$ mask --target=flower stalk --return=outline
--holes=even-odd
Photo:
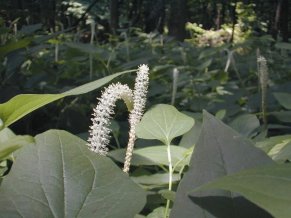
[[[101,155],[106,155],[108,152],[108,145],[110,141],[110,137],[109,135],[111,131],[109,128],[111,118],[114,113],[115,104],[118,99],[122,99],[126,103],[127,107],[130,112],[129,117],[129,124],[130,128],[129,133],[129,137],[123,171],[127,173],[129,172],[130,164],[132,156],[134,145],[136,137],[135,133],[137,124],[139,123],[143,115],[144,110],[146,102],[146,97],[148,88],[149,78],[149,70],[148,66],[143,64],[144,65],[140,65],[137,71],[137,76],[135,82],[134,90],[132,91],[127,85],[123,85],[119,83],[115,84],[112,84],[103,92],[98,104],[94,110],[93,115],[92,121],[93,123],[89,131],[90,136],[88,142],[89,149]]]
[[[130,164],[134,147],[134,145],[136,138],[135,131],[136,133],[136,126],[140,121],[143,115],[144,110],[146,102],[146,97],[148,88],[149,78],[149,70],[148,66],[143,64],[139,66],[135,83],[133,94],[133,108],[129,116],[129,125],[130,123],[129,137],[124,164],[123,171],[127,173],[129,172]]]
[[[265,128],[267,128],[267,92],[269,76],[268,73],[267,61],[263,56],[259,56],[257,59],[258,69],[258,73],[260,86],[261,92],[261,104],[262,116],[264,127]]]

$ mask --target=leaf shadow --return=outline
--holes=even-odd
[[[189,196],[190,200],[203,209],[207,211],[215,217],[220,218],[259,218],[257,217],[264,218],[272,218],[274,217],[261,208],[256,205],[245,198],[241,196],[237,196],[232,198],[223,196],[202,196],[204,197]]]

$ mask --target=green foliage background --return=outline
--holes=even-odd
[[[285,218],[290,217],[291,185],[290,170],[291,150],[291,108],[290,55],[291,45],[288,41],[289,16],[284,14],[289,7],[285,0],[274,3],[263,1],[167,1],[109,1],[21,1],[1,1],[0,27],[0,217],[133,217],[137,218],[184,217],[272,217]],[[140,64],[148,64],[150,71],[150,82],[146,112],[137,129],[137,139],[129,176],[121,171],[128,137],[128,113],[125,106],[118,101],[113,122],[109,156],[101,157],[89,151],[86,144],[92,109],[97,103],[104,85],[117,81],[133,86],[135,77],[133,73]],[[268,72],[267,90],[261,89],[258,59],[261,55],[266,59]],[[180,30],[171,22],[173,7],[177,17],[184,22]],[[282,10],[277,21],[276,9],[280,6]],[[117,26],[113,26],[114,16],[118,18]],[[118,6],[118,13],[113,11],[115,2]],[[262,105],[263,91],[267,97]]]

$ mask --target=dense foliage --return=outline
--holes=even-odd
[[[288,1],[212,1],[208,0],[136,1],[58,1],[13,0],[0,2],[0,180],[0,217],[133,217],[137,218],[186,217],[224,217],[271,217],[286,218],[291,216],[291,169],[289,163],[291,159],[291,76],[288,9]],[[130,107],[117,100],[111,123],[111,139],[107,156],[98,155],[88,149],[88,132],[92,117],[92,110],[99,102],[105,86],[109,83],[121,82],[134,89],[136,76],[133,72],[142,64],[147,64],[150,70],[146,112],[134,130],[136,138],[129,174],[122,172],[129,130],[128,117]]]

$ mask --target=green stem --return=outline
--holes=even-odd
[[[169,183],[168,190],[171,191],[172,189],[172,181],[173,169],[172,165],[171,152],[170,144],[167,144],[167,152],[169,167]],[[169,216],[169,209],[170,205],[170,201],[168,198],[166,205],[164,216],[164,218],[168,218]]]

